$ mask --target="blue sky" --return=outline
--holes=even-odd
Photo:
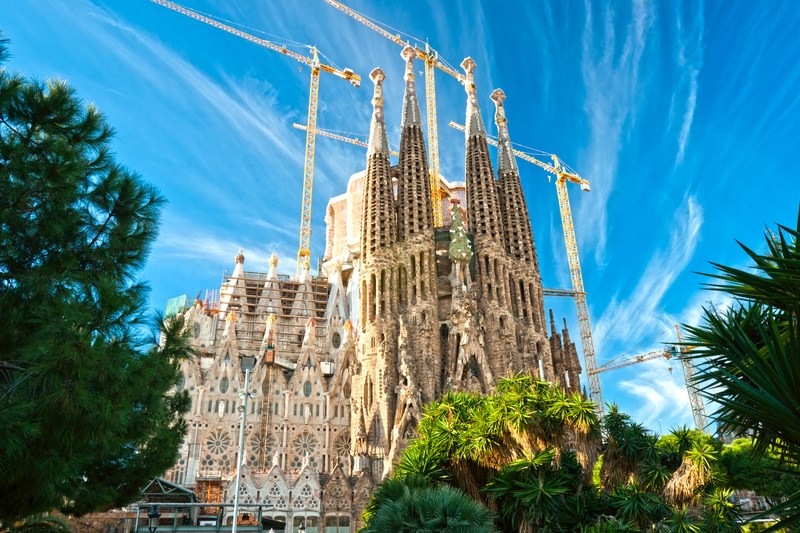
[[[764,223],[794,224],[798,210],[800,131],[800,7],[794,2],[764,2],[755,10],[750,2],[647,1],[381,2],[350,0],[349,6],[430,44],[453,66],[469,55],[477,62],[476,83],[485,123],[494,134],[492,89],[503,88],[512,141],[557,154],[593,184],[591,193],[569,188],[598,362],[653,349],[666,335],[649,340],[675,323],[696,323],[704,302],[727,303],[721,295],[700,291],[698,272],[710,272],[709,261],[745,266],[745,258],[733,239],[761,249]],[[299,234],[304,135],[290,124],[306,122],[310,71],[289,58],[144,0],[8,0],[0,3],[0,26],[12,43],[9,67],[41,78],[60,77],[77,87],[81,96],[101,109],[118,132],[114,147],[119,160],[159,187],[170,201],[164,212],[161,232],[143,276],[152,286],[151,304],[160,309],[171,296],[219,287],[222,269],[231,269],[237,249],[244,248],[248,270],[266,270],[270,253],[280,255],[280,272],[293,273]],[[276,42],[315,45],[339,67],[352,67],[364,80],[360,89],[324,72],[320,78],[319,128],[368,133],[372,90],[367,74],[378,65],[388,74],[384,85],[389,139],[398,144],[404,66],[399,47],[320,0],[183,0],[182,5],[239,24],[240,29]],[[659,360],[601,374],[604,396],[654,430],[692,421],[679,363]],[[570,284],[555,187],[541,170],[521,160],[519,166],[531,216],[544,285],[567,288]],[[317,143],[312,219],[312,258],[324,253],[324,211],[329,198],[344,192],[349,175],[364,168],[366,150],[321,137]],[[463,123],[467,96],[456,80],[437,72],[437,102],[442,172],[448,180],[464,180],[464,135],[446,126],[452,120]],[[549,298],[545,303],[568,321],[573,340],[580,339],[572,301]]]

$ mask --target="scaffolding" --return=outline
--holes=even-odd
[[[305,332],[305,325],[309,317],[315,320],[315,330],[318,353],[322,351],[327,327],[327,319],[325,315],[330,291],[330,286],[326,277],[312,277],[307,291],[298,278],[279,274],[276,279],[268,279],[266,273],[252,272],[243,272],[242,277],[235,277],[226,270],[222,277],[222,292],[231,294],[230,301],[222,303],[235,312],[239,326],[236,330],[239,351],[258,351],[264,339],[266,318],[273,313],[276,319],[276,337],[274,345],[278,355],[282,358],[294,361],[299,357]],[[217,319],[214,340],[215,345],[221,340],[226,321]],[[259,299],[276,299],[275,294],[279,294],[280,303],[268,308],[259,308]],[[264,287],[269,282],[273,287]]]

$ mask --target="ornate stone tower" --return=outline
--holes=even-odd
[[[388,443],[387,434],[393,421],[395,402],[395,386],[398,382],[395,343],[395,317],[398,313],[396,263],[397,223],[383,104],[382,85],[386,75],[377,67],[369,76],[375,85],[363,201],[363,212],[361,236],[361,256],[359,274],[360,296],[359,339],[359,362],[353,376],[353,399],[351,403],[353,418],[353,454],[355,458],[354,473],[369,469],[369,456],[382,455]]]
[[[547,336],[541,279],[527,204],[521,184],[518,168],[512,148],[503,103],[507,96],[498,88],[490,95],[496,106],[495,120],[498,130],[498,159],[497,163],[498,191],[502,221],[506,237],[506,248],[511,273],[508,280],[512,311],[517,321],[527,326],[525,333],[520,332],[518,342],[523,347],[523,366],[537,370],[540,376],[553,376],[553,363]]]
[[[486,137],[486,133],[477,99],[477,93],[473,74],[476,64],[471,58],[466,58],[461,65],[466,74],[467,109],[466,116],[466,158],[465,162],[468,226],[474,238],[474,249],[476,257],[476,280],[478,287],[478,308],[480,328],[485,331],[486,351],[491,355],[489,365],[496,380],[522,367],[514,336],[509,285],[509,274],[506,258],[506,241],[496,183]]]
[[[406,62],[405,79],[405,91],[401,124],[401,136],[399,158],[399,174],[397,186],[398,232],[397,262],[399,312],[408,328],[407,348],[413,360],[409,364],[408,371],[415,375],[407,377],[420,385],[423,401],[433,402],[440,387],[440,375],[441,359],[439,347],[437,281],[435,255],[434,221],[431,202],[431,194],[424,134],[421,126],[420,111],[416,92],[413,62],[416,53],[413,47],[406,47],[401,55]]]

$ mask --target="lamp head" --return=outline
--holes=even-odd
[[[247,371],[251,371],[255,368],[256,358],[254,357],[240,354],[240,365],[243,372]]]
[[[148,527],[150,533],[154,533],[156,531],[161,514],[157,511],[157,506],[154,505],[151,510],[151,512],[147,515],[149,520]]]

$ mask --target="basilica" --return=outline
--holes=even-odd
[[[340,533],[356,531],[369,496],[401,455],[422,416],[423,406],[450,390],[486,395],[500,378],[519,372],[530,373],[570,392],[580,392],[580,361],[565,325],[559,333],[551,310],[547,316],[530,217],[508,131],[502,90],[492,92],[498,136],[496,171],[491,159],[473,75],[476,64],[469,58],[462,63],[466,80],[465,181],[441,183],[441,190],[432,190],[415,80],[413,48],[401,53],[406,65],[398,165],[390,165],[383,94],[386,75],[378,68],[369,75],[375,86],[366,169],[352,176],[345,193],[330,200],[327,213],[326,253],[319,276],[312,276],[306,261],[298,277],[277,274],[278,260],[273,254],[268,273],[246,271],[244,251],[239,250],[233,271],[224,275],[218,306],[197,301],[184,312],[199,357],[183,361],[181,389],[189,390],[193,407],[186,417],[189,429],[176,466],[167,473],[168,480],[193,490],[201,502],[232,502],[237,476],[241,476],[241,502],[272,504],[263,516],[297,525],[301,519],[311,533],[324,530]],[[258,360],[246,392],[239,355],[252,355]],[[445,226],[436,226],[432,207],[434,193],[443,196]],[[245,418],[244,457],[238,458],[240,429]],[[232,508],[226,508],[225,524],[233,521]]]

